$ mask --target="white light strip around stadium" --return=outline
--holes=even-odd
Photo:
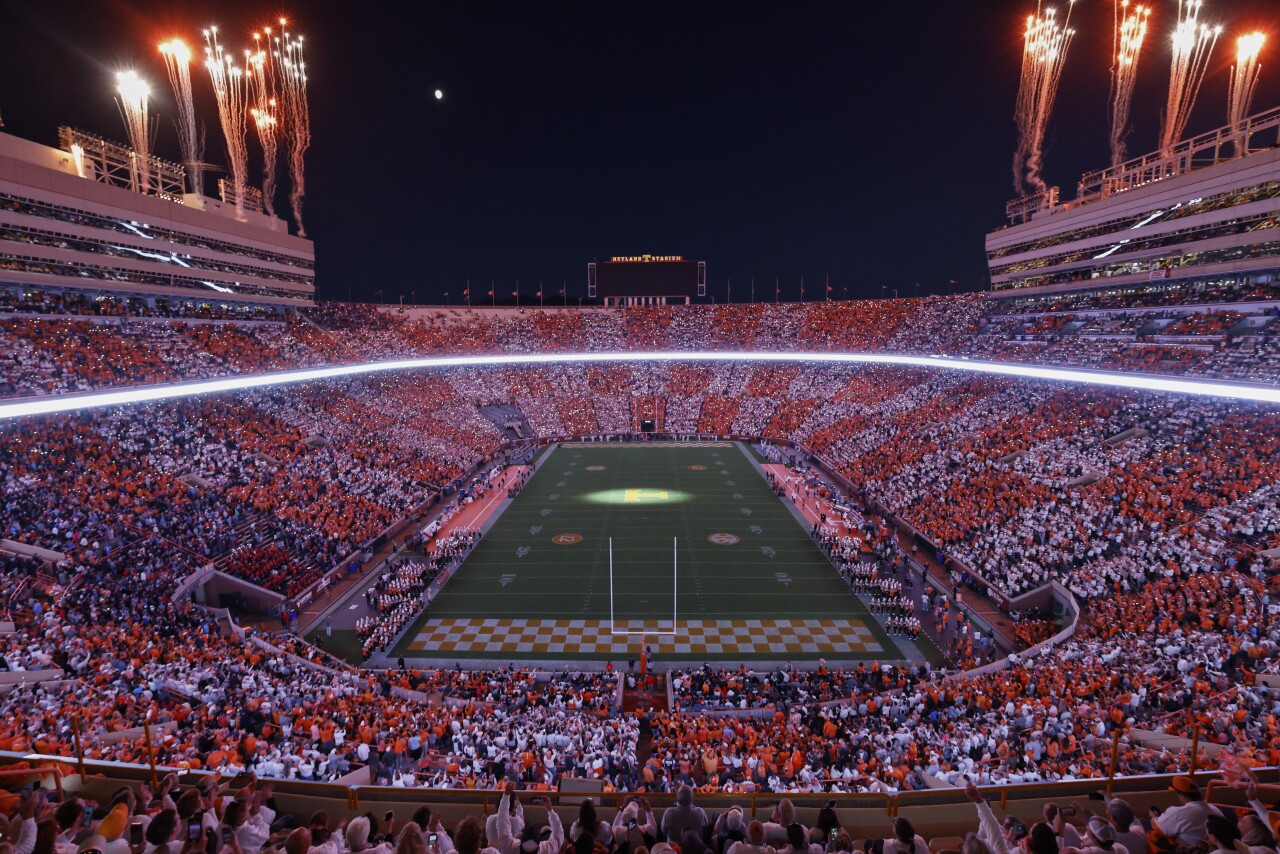
[[[290,371],[195,382],[158,385],[77,395],[56,395],[0,405],[0,420],[43,414],[88,410],[97,408],[326,379],[396,371],[464,367],[520,366],[573,363],[633,362],[729,362],[734,361],[836,364],[873,364],[958,370],[976,373],[1259,402],[1280,404],[1280,388],[1162,377],[1146,374],[1125,374],[931,356],[843,353],[717,352],[648,352],[465,356],[399,360]]]

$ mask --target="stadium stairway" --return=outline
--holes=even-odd
[[[963,599],[965,607],[980,617],[994,630],[997,641],[1007,649],[1017,649],[1017,637],[1012,619],[982,594],[976,591],[966,590]],[[948,591],[952,589],[949,570],[923,549],[912,553],[912,546],[916,544],[913,533],[897,525],[894,530],[900,550],[927,571],[935,586]],[[920,614],[927,628],[926,632],[937,644],[942,640],[934,636],[931,618],[923,619],[930,615]]]
[[[479,407],[479,412],[499,429],[507,439],[516,441],[528,438],[535,435],[522,412],[515,406],[508,404],[497,404]]]
[[[665,680],[659,680],[657,693],[661,694],[661,704],[648,702],[647,695],[642,691],[624,690],[623,707],[628,714],[634,714],[639,720],[639,731],[636,747],[636,767],[642,769],[653,752],[653,734],[652,715],[666,709],[666,701]]]
[[[636,713],[642,710],[664,711],[668,710],[668,699],[666,677],[661,674],[651,674],[654,678],[652,685],[646,688],[645,684],[643,679],[637,679],[637,686],[633,688],[624,685],[622,700],[622,708],[628,713]]]

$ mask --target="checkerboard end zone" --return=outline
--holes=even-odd
[[[641,636],[657,655],[716,655],[842,656],[863,657],[884,651],[869,629],[858,621],[828,619],[768,621],[771,625],[762,625],[760,620],[679,620],[672,631],[671,621],[619,621],[612,629],[605,620],[509,619],[470,619],[438,618],[428,619],[410,645],[410,650],[427,658],[435,654],[490,654],[496,656],[531,653],[565,657],[610,655],[623,656],[637,651]]]

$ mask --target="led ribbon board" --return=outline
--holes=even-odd
[[[0,420],[75,411],[336,378],[388,372],[466,367],[490,367],[577,363],[710,362],[753,362],[890,365],[964,371],[991,375],[1279,404],[1280,387],[1236,384],[1149,375],[1034,366],[934,356],[847,353],[717,352],[665,352],[575,353],[469,356],[409,359],[260,374],[194,382],[157,385],[79,394],[55,395],[0,404]]]

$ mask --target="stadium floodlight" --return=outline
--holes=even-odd
[[[162,384],[94,392],[44,396],[0,404],[0,420],[37,415],[77,411],[305,382],[388,372],[473,367],[491,367],[581,363],[706,362],[754,362],[889,365],[963,371],[982,374],[1274,404],[1280,404],[1280,387],[1231,383],[1154,375],[1025,365],[1016,363],[978,361],[969,358],[865,353],[744,352],[716,351],[708,352],[652,352],[517,354],[405,359],[251,375],[181,383]]]

